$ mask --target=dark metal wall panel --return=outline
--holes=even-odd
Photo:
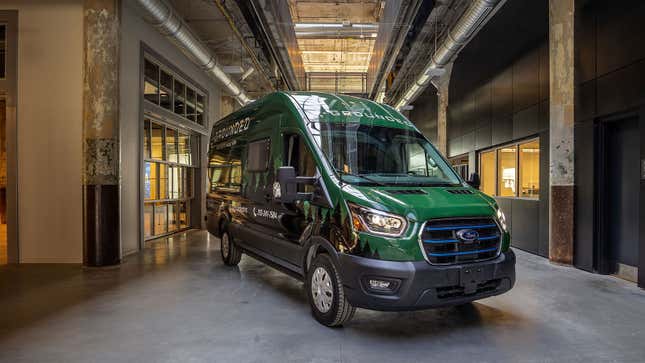
[[[538,254],[539,236],[539,201],[520,199],[510,199],[511,203],[511,213],[514,224],[511,229],[512,245],[526,251],[536,254]]]
[[[469,152],[474,150],[475,142],[475,130],[463,135],[462,142],[462,153],[464,153]]]
[[[513,120],[510,116],[505,118],[495,119],[492,123],[492,144],[495,145],[503,143],[512,140],[513,132]]]
[[[549,107],[550,109],[549,99],[548,99],[541,101],[539,105],[539,130],[542,131],[549,130],[550,127],[549,122],[550,124],[549,113]]]
[[[578,85],[576,95],[576,107],[574,116],[576,122],[582,122],[593,119],[597,113],[596,102],[596,92],[597,88],[596,83],[596,79],[593,79]]]
[[[538,51],[539,65],[539,101],[547,100],[550,96],[550,91],[549,56],[549,52],[548,41],[545,41],[539,49]]]
[[[414,107],[410,112],[410,120],[412,120],[418,129],[433,143],[437,141],[437,123],[438,101],[436,90],[433,86],[429,86],[416,102],[415,101]]]
[[[594,123],[585,123],[576,125],[575,130],[575,170],[577,183],[575,191],[575,201],[574,252],[574,265],[579,268],[590,271],[594,270],[594,257],[593,253],[595,225],[595,219],[594,215],[595,205],[595,184],[594,182],[596,174],[594,156]]]
[[[645,59],[600,77],[597,80],[597,113],[600,115],[605,115],[632,108],[645,103]]]
[[[475,134],[475,150],[479,150],[490,147],[492,144],[492,128],[489,121],[488,125],[478,129]]]
[[[642,40],[645,33],[645,2],[637,0],[614,1],[590,0],[577,9],[578,16],[576,26],[576,80],[578,85],[576,97],[576,117],[575,138],[576,158],[575,162],[576,188],[575,206],[576,210],[574,252],[574,264],[578,267],[587,270],[597,270],[595,251],[599,236],[594,235],[603,213],[600,209],[596,186],[599,178],[596,161],[599,157],[596,146],[598,127],[596,123],[618,114],[622,114],[645,106],[645,49],[642,45]],[[641,154],[645,157],[644,141],[645,137],[645,115],[641,112],[640,126],[641,140]],[[641,181],[640,209],[645,216],[645,201],[643,181]],[[641,232],[640,255],[645,249],[645,233]],[[645,271],[645,256],[641,256],[640,271]],[[640,277],[641,284],[645,283],[645,276]],[[645,223],[640,224],[643,231]]]
[[[640,138],[641,142],[640,146],[641,164],[640,199],[640,207],[639,211],[641,222],[645,217],[645,107],[641,107],[639,115],[640,121]],[[639,236],[639,270],[638,283],[640,287],[645,287],[645,223],[640,223]]]
[[[597,28],[595,33],[597,49],[596,55],[597,59],[597,76],[602,76],[639,60],[645,58],[645,47],[643,47],[643,34],[645,34],[645,21],[642,20],[645,13],[645,2],[641,0],[623,0],[619,1],[594,1]]]
[[[596,33],[596,16],[594,15],[595,9],[592,3],[580,9],[576,9],[579,15],[576,20],[575,29],[575,42],[577,54],[575,62],[576,70],[576,81],[579,83],[587,82],[596,78]]]
[[[513,111],[513,77],[512,68],[508,67],[495,76],[492,81],[492,101],[492,115],[493,119],[499,119],[511,115]]]
[[[548,257],[549,253],[549,189],[541,186],[549,186],[549,174],[541,171],[540,178],[540,183],[541,187],[540,191],[539,210],[539,226],[538,233],[539,237],[538,248],[538,254],[544,257]],[[549,131],[548,130],[540,132],[540,171],[549,170]]]
[[[527,108],[517,112],[513,116],[513,139],[519,139],[528,136],[536,134],[539,130],[539,105],[537,103]]]
[[[539,101],[540,82],[539,75],[539,48],[534,48],[525,54],[519,59],[513,63],[513,112],[516,113],[538,103]]]

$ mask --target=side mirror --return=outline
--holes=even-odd
[[[283,166],[278,169],[278,181],[280,185],[280,200],[284,203],[292,203],[299,200],[306,200],[311,201],[313,198],[313,193],[304,193],[298,192],[298,184],[309,185],[314,185],[318,178],[314,177],[297,177],[293,166]]]
[[[469,180],[467,182],[470,186],[476,189],[479,189],[481,185],[481,182],[480,177],[478,173],[472,173],[470,176]]]

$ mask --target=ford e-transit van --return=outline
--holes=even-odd
[[[391,107],[360,98],[312,92],[277,92],[251,103],[214,124],[209,145],[209,174],[210,188],[207,198],[207,225],[210,232],[220,237],[222,258],[225,264],[233,266],[239,263],[242,254],[247,254],[303,281],[314,318],[324,325],[339,326],[351,319],[356,307],[379,310],[410,310],[462,304],[509,291],[515,283],[515,255],[509,248],[510,238],[503,214],[494,199],[477,190],[477,176],[468,182],[462,180],[435,148],[410,121]]]

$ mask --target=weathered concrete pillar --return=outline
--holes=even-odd
[[[575,67],[574,34],[575,0],[549,0],[549,47],[550,69],[550,210],[549,257],[551,261],[571,265],[573,261],[574,201],[574,123],[575,85],[574,73]]]
[[[445,73],[440,77],[432,81],[437,90],[438,104],[437,123],[437,141],[436,146],[440,152],[447,156],[447,111],[449,103],[449,86],[453,63],[451,63],[445,67]]]
[[[88,266],[104,266],[120,263],[119,218],[119,109],[119,19],[120,7],[119,0],[85,0],[84,4],[83,117],[83,154],[84,264]]]

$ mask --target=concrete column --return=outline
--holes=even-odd
[[[84,0],[84,8],[83,111],[83,154],[84,264],[88,266],[106,266],[120,263],[119,188],[119,35],[120,4],[118,0]]]
[[[437,124],[437,141],[436,146],[440,152],[447,156],[447,110],[449,103],[449,86],[453,63],[451,63],[445,67],[445,73],[431,83],[437,88],[438,105]]]
[[[573,260],[574,202],[574,109],[575,87],[574,72],[575,68],[574,33],[575,0],[549,0],[549,48],[550,70],[550,194],[549,257],[551,261],[566,264],[572,264]]]

